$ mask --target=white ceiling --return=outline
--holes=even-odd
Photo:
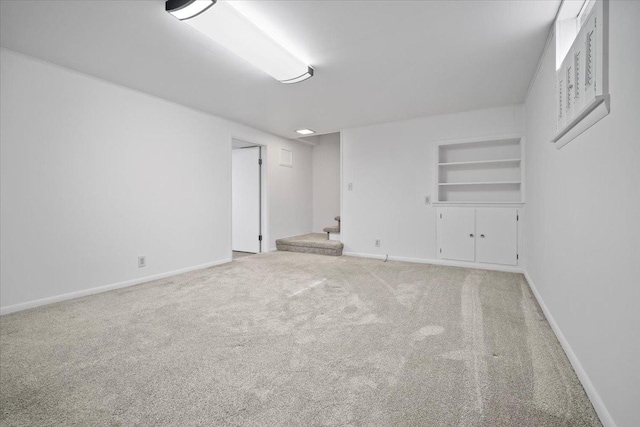
[[[164,0],[138,1],[72,1],[2,1],[0,12],[0,42],[5,47],[207,112],[290,138],[297,136],[294,129],[311,128],[322,134],[357,126],[522,102],[561,0],[533,1],[252,1],[247,8],[277,32],[276,38],[316,68],[316,76],[300,84],[283,85],[164,12]]]

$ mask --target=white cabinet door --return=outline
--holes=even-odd
[[[475,216],[474,209],[462,208],[440,208],[438,211],[438,224],[439,254],[440,258],[444,259],[475,262],[475,240],[474,236]]]
[[[483,263],[487,263],[509,265],[517,265],[518,261],[517,248],[517,242],[518,228],[517,217],[518,213],[516,209],[498,209],[478,208],[476,211],[476,251],[477,261]]]

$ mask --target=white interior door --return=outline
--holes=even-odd
[[[517,236],[518,232],[517,217],[518,213],[516,209],[503,209],[476,209],[476,236],[477,262],[508,265],[517,265]]]
[[[260,147],[252,147],[232,150],[232,250],[237,251],[256,253],[260,253],[260,167],[259,163],[260,155]]]
[[[443,259],[466,261],[475,262],[475,216],[474,209],[466,208],[439,208],[438,214],[439,257]]]

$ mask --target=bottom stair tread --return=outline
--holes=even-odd
[[[276,240],[276,246],[279,251],[287,251],[307,253],[335,256],[341,256],[344,247],[343,242],[328,240],[326,234],[320,233],[312,233],[308,234],[279,239]]]

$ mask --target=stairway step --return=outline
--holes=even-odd
[[[279,251],[286,251],[306,253],[335,256],[341,256],[344,246],[342,242],[327,240],[326,234],[318,233],[310,233],[310,234],[295,236],[276,240],[276,246]]]
[[[329,233],[339,233],[340,231],[340,226],[335,226],[331,227],[325,227],[323,230],[324,232]]]
[[[336,216],[334,219],[339,222],[341,221],[341,217],[340,216]]]

